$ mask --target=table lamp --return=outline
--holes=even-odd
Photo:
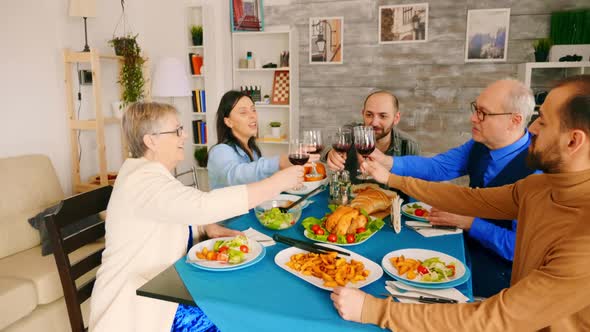
[[[83,17],[84,21],[85,44],[83,52],[89,52],[90,50],[87,40],[87,17],[96,17],[96,0],[70,0],[69,12],[69,16],[74,17]]]

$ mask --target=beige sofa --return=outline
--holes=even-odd
[[[0,308],[0,331],[12,332],[19,331],[71,331],[60,281],[53,255],[42,256],[41,251],[39,231],[30,226],[28,219],[63,199],[64,195],[51,161],[44,155],[27,155],[0,159]],[[70,255],[70,260],[74,262],[95,250],[104,244],[99,243],[81,248]],[[82,307],[86,322],[88,313],[88,300]]]

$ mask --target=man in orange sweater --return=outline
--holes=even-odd
[[[528,128],[535,136],[530,146],[527,161],[530,167],[542,170],[544,174],[532,175],[511,185],[485,189],[472,189],[449,184],[428,182],[394,175],[374,161],[367,161],[361,166],[378,181],[399,189],[424,202],[461,215],[476,215],[496,219],[519,219],[511,286],[483,302],[463,304],[404,304],[376,298],[357,289],[337,288],[331,296],[337,310],[344,319],[377,325],[397,331],[432,331],[436,330],[463,331],[590,331],[590,225],[590,75],[583,75],[563,80],[550,92],[541,108],[540,117]]]

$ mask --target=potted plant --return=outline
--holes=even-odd
[[[113,38],[109,42],[115,49],[116,54],[124,58],[118,82],[123,88],[122,97],[121,95],[122,102],[121,106],[124,107],[131,103],[141,100],[143,97],[145,81],[143,75],[142,67],[145,62],[145,59],[141,57],[141,49],[137,42],[137,35],[125,35],[127,36]]]
[[[552,42],[550,38],[541,38],[532,43],[535,51],[534,53],[535,55],[535,61],[538,62],[543,62],[547,61],[547,58],[549,54],[549,51],[552,45]]]
[[[207,167],[208,157],[208,152],[206,147],[199,147],[201,148],[196,148],[194,151],[194,157],[200,167]]]
[[[203,45],[203,27],[200,25],[192,25],[190,29],[193,45],[198,46],[199,46]]]
[[[274,122],[270,122],[271,131],[271,135],[274,137],[279,138],[280,136],[280,131],[281,123],[276,121],[272,121]]]

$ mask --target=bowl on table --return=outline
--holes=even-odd
[[[293,202],[289,200],[270,200],[262,203],[254,208],[255,215],[259,222],[265,227],[274,230],[278,230],[287,229],[295,225],[300,219],[303,206],[300,204],[294,207],[288,211],[283,213],[277,208],[289,206]]]

